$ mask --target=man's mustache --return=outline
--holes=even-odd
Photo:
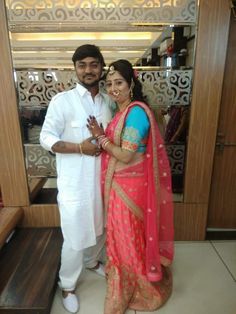
[[[83,78],[91,77],[95,77],[95,75],[93,74],[87,74],[83,76],[85,77]]]

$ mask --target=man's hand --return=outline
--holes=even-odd
[[[101,152],[101,148],[97,145],[96,140],[94,137],[90,137],[80,143],[73,143],[69,142],[61,141],[56,142],[52,147],[52,151],[55,153],[69,154],[74,153],[78,153],[91,156],[99,156]]]
[[[91,137],[83,141],[80,145],[81,145],[82,153],[83,154],[91,156],[99,156],[101,153],[101,148],[96,144],[92,143],[93,140],[95,143],[95,138],[93,137]]]

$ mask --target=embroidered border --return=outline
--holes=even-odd
[[[120,171],[125,170],[131,167],[135,166],[144,161],[144,155],[142,154],[138,155],[136,155],[137,157],[128,164],[123,163],[121,162],[117,162],[115,169],[116,173]]]
[[[129,208],[134,215],[140,219],[143,220],[143,213],[142,209],[135,204],[128,196],[125,192],[120,186],[118,183],[113,180],[112,187],[116,193],[117,193],[122,200]]]
[[[104,196],[104,201],[105,211],[106,211],[108,207],[109,197],[112,181],[113,176],[115,169],[116,163],[119,161],[113,157],[110,158],[107,168],[108,167],[105,179]],[[121,134],[123,127],[126,115],[130,107],[130,104],[123,113],[120,119],[117,124],[114,135],[114,144],[118,146],[120,146],[121,138]]]

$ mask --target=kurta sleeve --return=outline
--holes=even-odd
[[[61,100],[61,97],[56,97],[60,95],[56,95],[51,101],[48,108],[42,128],[40,135],[40,143],[43,148],[47,150],[52,151],[52,146],[57,142],[61,140],[61,135],[64,129],[65,125],[65,123],[61,107],[64,104],[60,104]]]
[[[139,106],[133,106],[127,115],[123,131],[122,132],[122,142],[121,147],[127,150],[134,152],[145,152],[146,150],[146,145],[149,131],[150,127],[150,123],[146,113],[144,109],[143,109]]]

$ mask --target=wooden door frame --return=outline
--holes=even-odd
[[[225,0],[199,0],[199,17],[196,50],[196,55],[193,85],[190,122],[185,181],[184,202],[175,204],[175,240],[205,240],[206,225],[215,143],[225,63],[230,16],[230,9],[229,2]],[[0,1],[0,38],[1,42],[0,49],[0,66],[2,70],[0,78],[0,116],[1,132],[0,149],[1,153],[0,174],[0,182],[2,190],[4,205],[9,206],[23,206],[25,211],[25,226],[30,226],[59,225],[58,210],[53,205],[36,206],[30,204],[28,186],[18,113],[17,100],[13,74],[11,54],[4,1]],[[46,218],[52,210],[51,220]]]
[[[236,200],[235,193],[236,185],[235,176],[236,170],[234,161],[236,150],[236,146],[232,145],[236,143],[235,130],[236,106],[235,108],[236,94],[235,92],[236,76],[235,66],[236,62],[236,39],[235,35],[236,31],[236,19],[232,12],[230,21],[229,34],[224,77],[221,101],[219,118],[217,130],[217,142],[226,143],[226,146],[216,145],[215,149],[213,166],[212,181],[209,200],[207,227],[208,231],[215,231],[218,229],[231,231],[236,229],[236,219],[235,208]]]
[[[18,105],[13,73],[13,69],[10,44],[8,31],[7,18],[5,7],[5,1],[0,1],[0,57],[0,67],[1,71],[0,80],[0,125],[1,129],[0,136],[0,150],[1,154],[0,171],[0,182],[3,201],[4,206],[10,207],[13,206],[25,206],[30,204],[29,198],[28,183],[22,142],[21,131],[18,112]]]

